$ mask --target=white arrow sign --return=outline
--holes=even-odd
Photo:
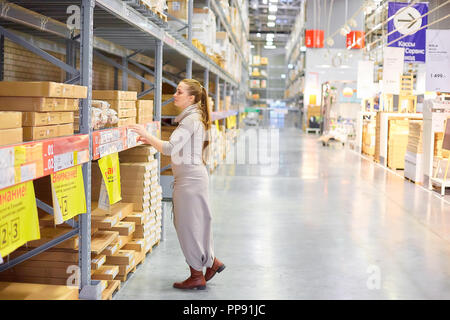
[[[412,34],[416,32],[420,28],[422,24],[422,20],[420,12],[416,9],[412,7],[408,7],[407,9],[401,10],[395,15],[394,22],[395,29],[402,34]]]

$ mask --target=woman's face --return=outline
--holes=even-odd
[[[181,82],[180,82],[174,95],[174,105],[183,109],[193,104],[194,104],[195,98],[193,95],[189,95],[188,91],[188,87],[185,83]]]

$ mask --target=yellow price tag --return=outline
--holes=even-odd
[[[32,240],[36,240],[40,238],[40,230],[33,183],[32,180],[0,191],[0,258],[9,254],[27,242]]]
[[[216,120],[215,121],[216,128],[218,133],[220,133],[219,122],[220,121]]]
[[[101,158],[98,162],[107,191],[110,203],[113,204],[121,200],[122,200],[121,195],[120,170],[118,153],[114,153]]]
[[[86,212],[86,207],[85,192],[82,171],[82,166],[76,166],[57,172],[51,175],[52,196],[53,202],[55,223],[60,224],[72,218],[77,215],[82,214]]]

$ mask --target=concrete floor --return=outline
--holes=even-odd
[[[211,177],[210,203],[213,213],[213,224],[216,255],[226,264],[226,269],[209,282],[206,291],[182,291],[172,288],[172,282],[184,280],[188,275],[188,269],[177,240],[170,213],[166,215],[166,237],[116,294],[115,299],[378,299],[450,299],[450,207],[448,202],[439,198],[436,194],[411,183],[351,151],[340,147],[324,147],[316,141],[318,136],[302,134],[298,128],[280,129],[280,148],[279,169],[276,175],[261,175],[261,165],[222,165]]]

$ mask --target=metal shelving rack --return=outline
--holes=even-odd
[[[162,92],[162,82],[175,86],[183,71],[176,75],[168,73],[163,77],[163,58],[181,70],[186,69],[186,76],[203,76],[204,84],[208,89],[210,72],[216,76],[216,89],[223,80],[224,94],[231,93],[233,101],[243,101],[242,96],[246,90],[246,86],[241,84],[241,79],[237,79],[221,68],[210,58],[201,52],[179,33],[171,28],[154,13],[145,7],[141,6],[137,0],[66,0],[50,1],[19,0],[1,2],[0,32],[2,45],[5,37],[17,43],[67,72],[66,83],[79,84],[88,87],[87,99],[81,99],[80,116],[80,136],[86,140],[88,159],[82,164],[86,201],[86,214],[79,215],[79,223],[71,222],[74,230],[17,258],[7,261],[0,265],[1,272],[74,236],[79,235],[80,299],[101,299],[100,282],[91,280],[91,160],[98,158],[98,154],[93,154],[93,136],[103,134],[90,128],[90,108],[92,96],[93,55],[123,71],[122,90],[127,90],[128,85],[127,80],[129,75],[150,86],[149,90],[141,91],[140,97],[154,90],[154,119],[158,128],[161,122]],[[70,29],[66,23],[68,17],[67,8],[72,5],[80,6],[80,32]],[[230,116],[239,115],[239,111],[216,112],[213,113],[213,120],[224,120]],[[129,63],[154,76],[153,83],[128,68]],[[104,152],[101,156],[137,145],[129,142]],[[47,50],[66,54],[66,63],[57,59],[43,50]],[[125,127],[106,130],[116,135],[127,134]],[[36,198],[39,207],[51,214],[53,209]],[[188,28],[190,34],[193,8],[192,1],[190,1]],[[122,64],[117,63],[103,54],[105,53],[122,58]],[[227,31],[232,29],[221,14],[220,19]],[[80,70],[76,69],[77,52],[79,52]],[[238,51],[242,58],[243,64],[247,64],[238,45]],[[160,157],[158,152],[156,156],[160,170]],[[231,32],[232,43],[237,44]],[[219,98],[216,90],[216,107]],[[218,13],[223,14],[219,6]],[[216,0],[211,0],[214,6]],[[147,66],[153,66],[153,70]]]

